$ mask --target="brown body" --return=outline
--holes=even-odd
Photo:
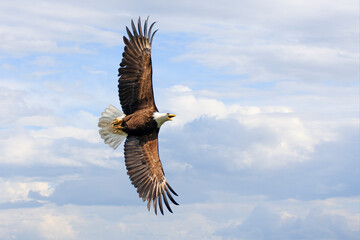
[[[151,108],[146,108],[137,111],[132,114],[128,115],[123,118],[123,120],[122,125],[123,129],[121,129],[129,135],[134,135],[138,136],[150,134],[155,131],[158,133],[159,129],[156,122],[153,117],[155,110]]]

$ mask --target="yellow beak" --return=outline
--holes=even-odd
[[[177,115],[173,114],[169,114],[168,116],[168,120],[173,120],[171,118],[175,117]]]

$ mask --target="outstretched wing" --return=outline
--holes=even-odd
[[[161,162],[159,158],[158,149],[158,132],[156,131],[148,135],[138,136],[129,135],[124,145],[125,151],[125,162],[129,177],[132,183],[137,189],[139,196],[143,201],[147,201],[147,207],[150,211],[151,201],[153,203],[155,214],[157,214],[157,204],[159,205],[161,213],[163,214],[163,209],[162,198],[169,212],[172,212],[167,197],[175,204],[178,205],[171,195],[170,191],[177,196],[174,190],[170,186],[166,180],[164,174]]]
[[[152,40],[157,30],[151,34],[152,28],[155,22],[152,24],[148,30],[148,18],[145,22],[143,32],[142,30],[140,17],[139,16],[137,30],[133,21],[131,21],[132,32],[126,27],[129,39],[124,36],[123,39],[125,44],[122,61],[120,62],[118,87],[119,97],[123,111],[127,115],[131,114],[136,111],[145,108],[154,108],[157,112],[157,110],[154,100],[152,84],[152,74],[151,51]]]

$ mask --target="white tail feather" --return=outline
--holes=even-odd
[[[124,140],[127,136],[127,133],[124,132],[118,129],[117,130],[116,134],[114,131],[115,130],[112,125],[113,120],[117,118],[119,120],[127,116],[115,107],[111,105],[108,106],[102,114],[102,116],[99,120],[98,125],[101,129],[99,131],[101,138],[105,140],[103,141],[115,150]]]

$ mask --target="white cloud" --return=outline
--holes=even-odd
[[[3,23],[0,27],[0,31],[4,37],[0,42],[0,47],[4,50],[13,54],[32,51],[41,52],[92,52],[81,45],[83,43],[100,43],[108,45],[119,45],[124,25],[129,23],[129,18],[135,18],[139,15],[146,16],[150,13],[154,20],[159,21],[158,26],[165,32],[182,32],[194,34],[199,38],[196,43],[189,46],[189,52],[183,55],[206,64],[224,66],[232,72],[245,70],[249,67],[248,71],[264,70],[271,74],[267,66],[260,66],[256,67],[250,63],[261,63],[273,57],[275,61],[282,59],[299,60],[298,56],[307,60],[320,59],[321,65],[328,61],[343,63],[344,59],[354,55],[353,46],[356,42],[350,40],[356,37],[357,1],[349,1],[340,3],[336,1],[319,1],[315,4],[311,1],[294,1],[288,2],[279,0],[270,2],[258,1],[249,2],[239,1],[230,1],[225,4],[187,1],[172,3],[165,1],[159,1],[149,4],[143,4],[108,1],[103,2],[93,1],[87,4],[76,3],[68,1],[58,2],[35,1],[32,5],[25,1],[15,3],[11,2],[1,3]],[[320,47],[318,42],[326,42]],[[281,41],[281,46],[275,43]],[[341,41],[338,36],[343,36]]]
[[[353,220],[359,217],[356,205],[358,198],[336,198],[312,201],[303,201],[291,199],[280,201],[271,201],[261,197],[244,197],[238,196],[237,201],[217,202],[213,201],[201,204],[183,204],[175,210],[175,214],[168,214],[163,217],[156,216],[152,213],[147,213],[143,206],[83,206],[67,205],[59,206],[48,204],[38,208],[30,209],[14,209],[2,210],[0,214],[0,236],[4,238],[10,235],[18,238],[25,233],[30,237],[26,239],[40,239],[35,236],[47,239],[57,235],[58,239],[96,239],[100,237],[108,239],[141,239],[145,236],[149,239],[236,239],[241,236],[255,237],[265,233],[268,239],[297,239],[303,236],[318,236],[338,239],[336,236],[343,236],[347,239],[355,239],[359,230],[359,222]]]
[[[39,193],[42,196],[47,197],[51,195],[54,189],[48,182],[37,181],[33,179],[10,179],[12,180],[2,178],[0,181],[0,191],[3,193],[0,198],[0,203],[8,202],[25,201],[29,201],[30,199],[28,195],[30,191]]]
[[[53,139],[72,138],[85,141],[92,143],[96,143],[100,142],[99,135],[95,128],[96,125],[94,125],[94,129],[83,129],[70,126],[57,127],[53,127],[44,129],[36,130],[31,130],[30,133],[32,137],[40,139],[42,138],[49,139]]]
[[[291,163],[301,162],[310,159],[316,145],[324,141],[335,140],[333,130],[325,128],[319,125],[314,125],[301,119],[292,108],[285,106],[244,106],[237,104],[226,104],[214,98],[203,97],[199,96],[189,88],[185,86],[175,86],[169,89],[168,94],[170,100],[165,103],[165,109],[171,109],[177,116],[175,121],[168,124],[173,127],[183,127],[197,119],[206,118],[214,118],[220,122],[215,124],[214,128],[221,132],[229,127],[220,124],[222,120],[236,120],[239,128],[244,128],[243,136],[235,136],[234,142],[239,141],[248,135],[255,134],[260,131],[264,133],[264,138],[258,138],[254,140],[248,140],[247,146],[215,144],[209,145],[205,144],[206,140],[200,146],[215,155],[222,154],[225,158],[230,160],[229,169],[233,168],[234,164],[238,168],[246,168],[250,167],[263,168],[276,168],[285,166]],[[268,138],[273,139],[268,142]]]
[[[224,104],[216,99],[206,98],[197,98],[193,95],[191,90],[188,86],[177,85],[170,88],[168,93],[169,97],[171,96],[170,100],[167,104],[166,109],[171,109],[175,113],[178,119],[170,124],[175,125],[182,126],[187,123],[199,118],[203,116],[220,118],[225,117],[228,113]]]
[[[69,239],[77,239],[77,232],[74,230],[72,225],[76,222],[80,220],[76,215],[68,212],[57,211],[56,208],[48,207],[43,207],[45,208],[24,209],[2,210],[1,214],[2,216],[0,222],[0,237],[4,239],[22,238],[23,239]],[[17,226],[13,223],[17,222]]]
[[[0,113],[0,124],[2,125],[10,123],[19,117],[25,115],[29,114],[25,105],[26,105],[23,99],[25,92],[21,90],[14,89],[14,90],[2,87],[1,88],[0,95],[0,99],[2,107],[1,106]]]
[[[78,167],[90,165],[94,165],[107,168],[118,168],[121,164],[114,159],[117,157],[122,157],[123,153],[120,151],[115,152],[111,149],[101,143],[101,140],[96,130],[92,129],[82,129],[70,127],[53,127],[36,130],[20,129],[16,130],[10,129],[1,131],[0,149],[2,153],[0,163],[14,165],[24,165],[29,166],[38,164],[52,166],[76,166]],[[68,142],[78,141],[77,145]]]
[[[3,63],[1,66],[2,69],[7,70],[13,70],[17,69],[16,66],[6,63]]]
[[[42,77],[58,73],[56,70],[51,70],[47,71],[36,71],[29,74],[30,77],[39,78],[44,78]]]
[[[109,168],[119,168],[119,162],[112,159],[122,156],[122,151],[114,152],[102,143],[101,139],[98,133],[97,123],[98,117],[82,110],[68,115],[63,116],[58,113],[55,106],[44,100],[47,98],[61,105],[61,96],[58,101],[52,96],[52,92],[47,92],[40,97],[29,89],[25,90],[20,90],[18,86],[14,86],[14,89],[4,88],[1,92],[0,99],[4,105],[0,121],[3,127],[0,131],[0,151],[3,153],[0,159],[0,163],[14,165],[25,165],[29,166],[33,165],[42,164],[53,166],[81,166],[94,165]],[[69,144],[68,141],[77,141],[77,144]],[[68,99],[69,103],[73,101]]]
[[[167,167],[166,170],[169,171],[179,172],[184,171],[188,171],[192,169],[193,167],[192,165],[186,162],[174,161],[173,159],[171,162],[167,163]]]
[[[81,67],[89,72],[89,73],[94,74],[99,74],[106,75],[107,73],[106,71],[100,70],[96,70],[92,68],[87,66],[85,66]]]
[[[72,222],[74,217],[71,216],[57,215],[46,214],[42,216],[42,219],[39,226],[38,225],[39,231],[44,238],[47,239],[51,240],[52,239],[56,240],[61,239],[77,239],[77,235],[72,226],[71,223]]]
[[[358,14],[355,10],[358,3],[354,1],[350,1],[345,4],[334,1],[326,2],[320,1],[315,4],[305,1],[301,2],[297,1],[286,2],[282,1],[262,2],[235,2],[230,9],[228,5],[214,6],[212,17],[204,16],[191,18],[192,23],[183,27],[183,31],[197,33],[197,37],[186,46],[186,52],[182,51],[182,55],[173,59],[184,61],[194,61],[222,72],[247,75],[251,81],[276,81],[280,80],[321,81],[353,81],[357,73],[358,51],[356,23]],[[169,21],[165,25],[169,28],[174,21]],[[200,7],[201,3],[197,3],[195,7]],[[170,18],[181,18],[177,16]]]
[[[62,121],[54,116],[53,115],[49,115],[45,116],[39,114],[39,115],[30,116],[26,116],[18,118],[14,123],[18,126],[33,126],[51,128],[49,127],[54,127],[57,125],[61,124]]]
[[[53,67],[57,65],[58,63],[55,57],[51,56],[37,56],[34,60],[30,61],[30,63],[35,65],[42,66]]]
[[[2,139],[0,141],[0,149],[3,154],[0,160],[2,164],[21,165],[26,165],[39,164],[60,165],[81,166],[82,164],[71,159],[60,155],[54,151],[53,152],[54,142],[46,139],[36,138],[32,137],[26,129],[20,129],[16,131],[12,130],[1,130]]]
[[[241,29],[234,32],[233,30],[223,31],[219,35],[232,35],[236,42],[228,42],[228,38],[209,41],[209,37],[197,40],[189,46],[189,51],[176,59],[182,61],[194,60],[208,67],[234,74],[239,74],[248,75],[252,81],[294,80],[309,81],[328,81],[329,79],[339,81],[353,81],[354,74],[356,74],[356,63],[359,56],[354,49],[347,50],[342,46],[332,47],[314,46],[309,43],[307,45],[300,43],[296,44],[288,43],[281,44],[277,42],[271,43],[262,43],[264,36],[257,42],[252,39],[244,38],[248,33]]]
[[[0,32],[4,37],[0,42],[0,48],[11,54],[21,54],[24,52],[44,52],[48,53],[69,52],[90,52],[78,46],[75,42],[91,43],[99,42],[111,45],[118,44],[121,37],[118,33],[105,29],[107,26],[104,22],[108,23],[117,20],[118,13],[114,16],[95,8],[91,9],[88,5],[80,5],[64,3],[37,1],[32,4],[28,4],[25,0],[20,3],[1,3],[1,17],[4,21],[0,26]],[[63,41],[69,44],[58,44]]]
[[[269,203],[261,204],[254,208],[252,212],[242,223],[234,225],[226,229],[219,231],[218,234],[228,238],[235,237],[250,239],[256,238],[257,239],[311,239],[315,238],[338,239],[356,239],[360,231],[360,226],[359,222],[354,221],[354,217],[359,219],[360,215],[353,211],[355,206],[352,201],[360,201],[356,198],[340,198],[336,199],[330,199],[314,201],[300,201],[294,200],[276,201]],[[346,211],[347,203],[351,203],[353,210],[350,212]],[[329,212],[329,208],[333,210],[337,208],[337,211]],[[327,205],[330,201],[333,205],[331,206]],[[345,210],[346,214],[340,213]]]

